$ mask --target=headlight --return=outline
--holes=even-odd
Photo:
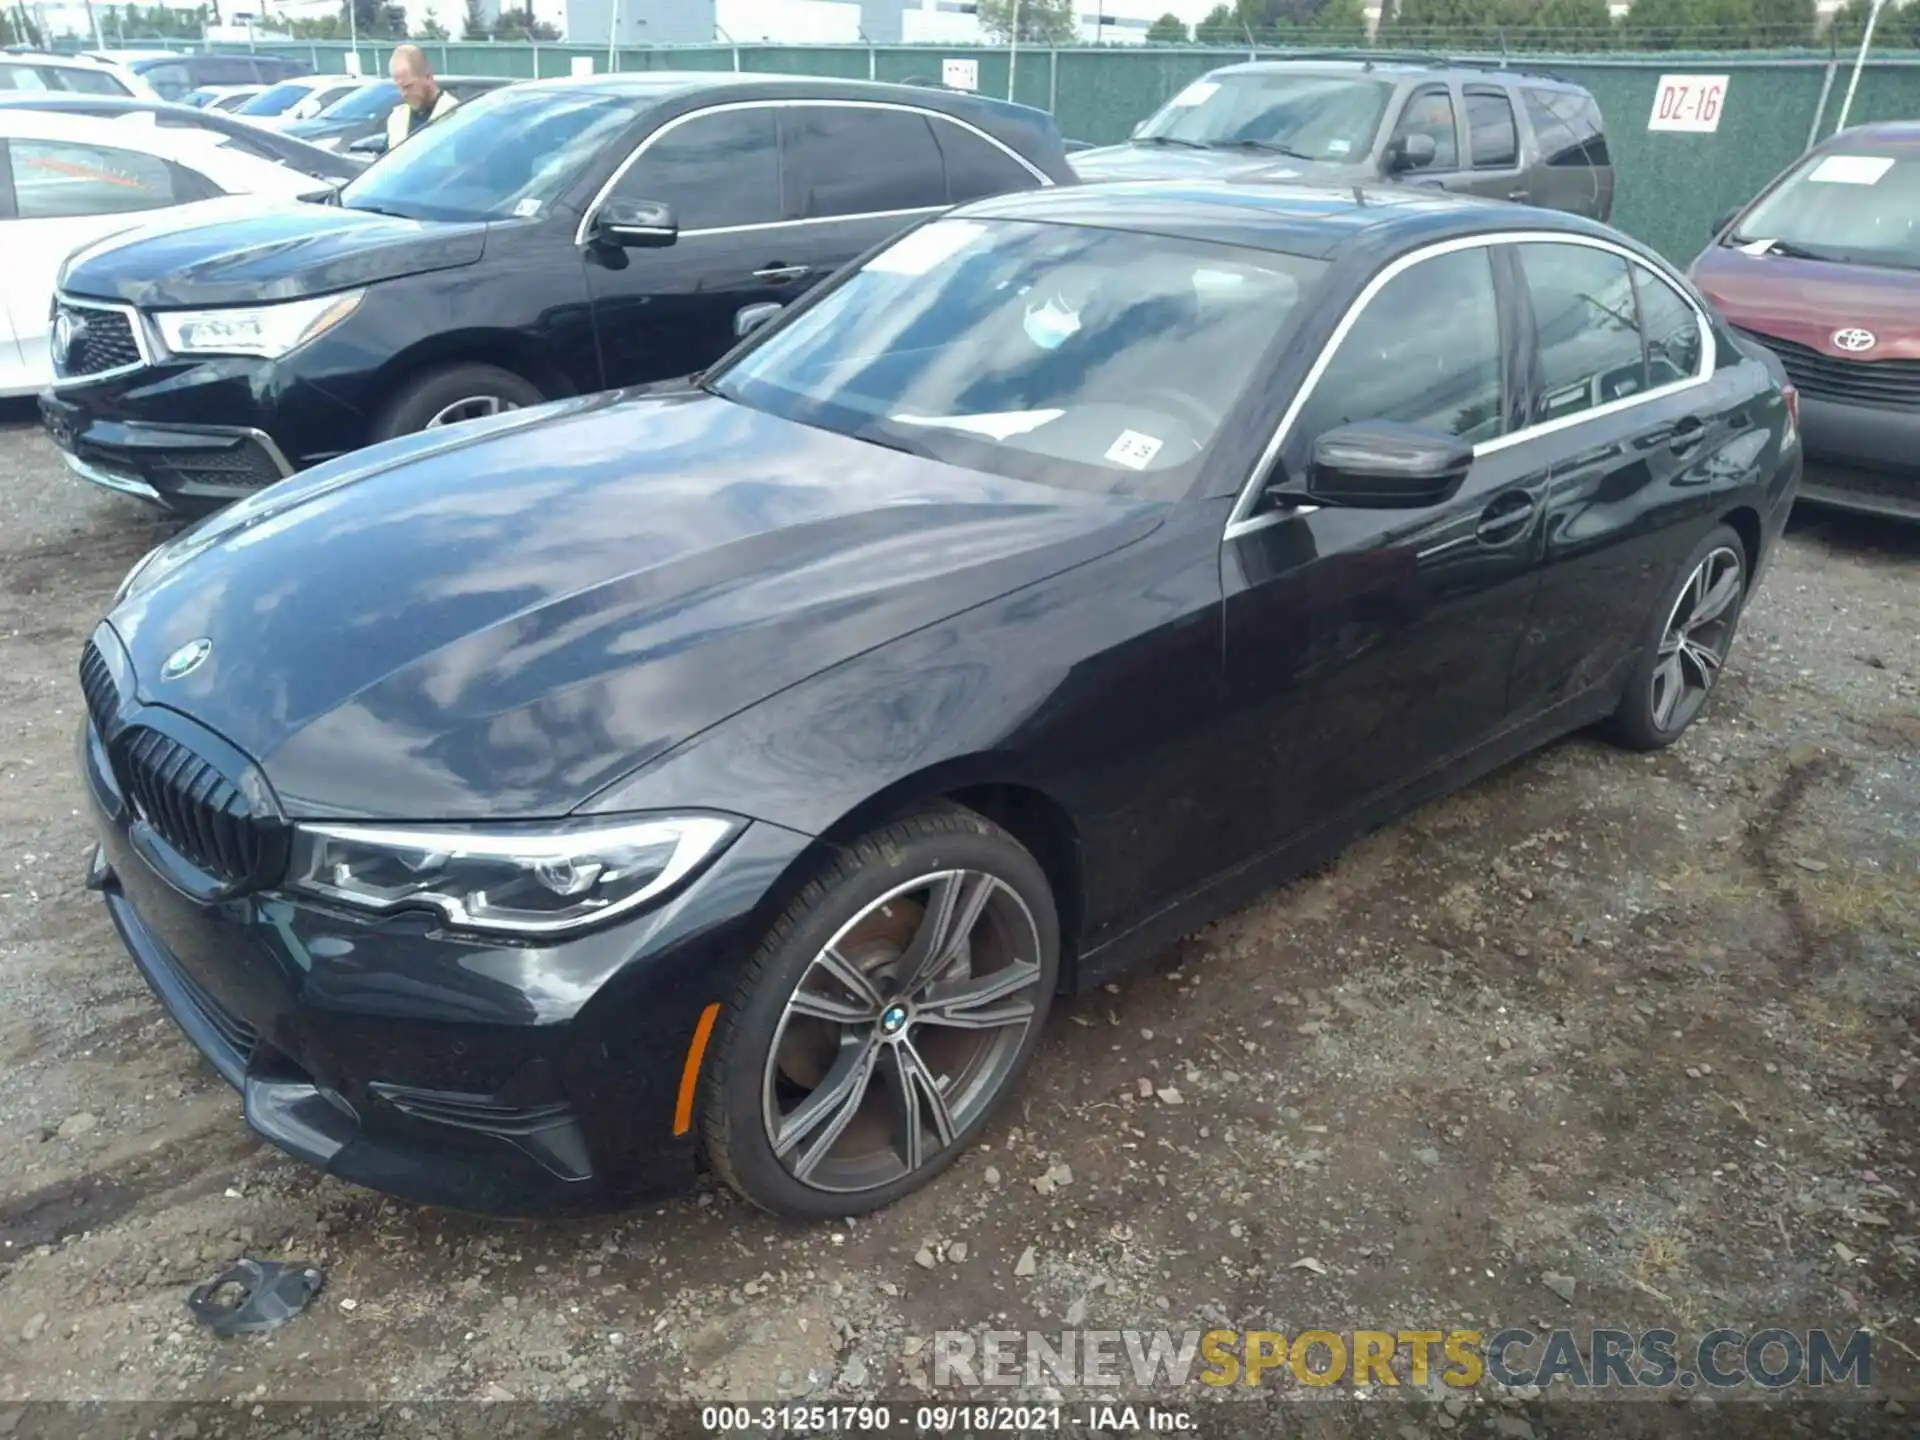
[[[168,349],[179,355],[206,354],[249,355],[275,359],[314,339],[352,314],[364,297],[364,289],[349,292],[263,306],[190,311],[158,311],[152,316]]]
[[[627,820],[493,828],[315,824],[296,827],[290,872],[294,889],[381,914],[415,909],[435,912],[451,928],[516,936],[548,936],[582,929],[641,906],[669,891],[738,835],[746,822],[723,816],[693,815]]]

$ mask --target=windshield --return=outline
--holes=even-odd
[[[560,194],[594,153],[628,127],[635,116],[630,100],[586,92],[518,90],[499,90],[464,104],[370,167],[341,192],[342,205],[423,219],[484,220],[536,217]]]
[[[325,122],[361,121],[384,117],[401,101],[398,86],[389,81],[368,85],[350,92],[316,114],[313,120]]]
[[[282,114],[307,97],[314,87],[310,83],[292,82],[283,82],[262,92],[240,107],[239,113],[252,115],[275,116]]]
[[[906,235],[715,375],[711,388],[737,402],[819,428],[960,465],[1088,491],[1172,499],[1186,493],[1228,414],[1276,345],[1284,344],[1302,296],[1326,269],[1322,262],[1204,242],[1064,225],[955,219],[933,222]]]
[[[1393,87],[1384,82],[1343,76],[1246,73],[1196,81],[1145,122],[1136,136],[1136,141],[1267,148],[1306,160],[1341,162],[1370,154]]]
[[[1810,159],[1751,210],[1729,236],[1726,243],[1837,261],[1920,269],[1920,154],[1910,152],[1850,153],[1835,151]]]

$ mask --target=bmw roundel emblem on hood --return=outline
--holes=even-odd
[[[162,682],[180,679],[197,669],[211,653],[213,646],[210,640],[203,637],[194,640],[182,646],[169,655],[162,666],[160,676]]]
[[[1872,349],[1877,342],[1876,337],[1871,331],[1856,327],[1839,329],[1832,335],[1831,340],[1835,347],[1845,351],[1858,353]]]

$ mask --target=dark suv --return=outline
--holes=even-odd
[[[1615,183],[1599,106],[1589,91],[1546,72],[1485,66],[1428,57],[1384,57],[1361,60],[1317,58],[1254,62],[1218,69],[1193,83],[1137,127],[1129,142],[1075,153],[1072,165],[1085,180],[1214,177],[1347,184],[1385,179],[1440,186],[1454,192],[1522,202],[1608,221]]]
[[[720,358],[743,329],[919,218],[969,199],[1073,181],[1057,128],[1046,113],[972,96],[881,84],[796,77],[656,72],[519,83],[470,100],[344,185],[333,204],[295,204],[244,216],[131,231],[69,257],[57,282],[53,385],[41,398],[46,428],[81,476],[188,513],[216,508],[298,469],[387,438],[560,397],[684,376]]]

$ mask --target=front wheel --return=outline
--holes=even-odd
[[[1636,666],[1611,724],[1614,737],[1630,748],[1650,751],[1673,743],[1700,714],[1722,670],[1734,638],[1745,597],[1748,563],[1743,542],[1731,528],[1721,525],[1705,536],[1681,568],[1679,582],[1662,600]]]
[[[474,363],[449,366],[423,374],[406,383],[382,416],[376,428],[375,440],[384,440],[541,403],[544,398],[536,387],[513,372],[491,365]]]
[[[757,951],[728,1010],[705,1089],[702,1130],[715,1172],[745,1198],[774,1213],[797,1219],[829,1219],[876,1209],[926,1184],[959,1156],[1008,1095],[1032,1059],[1059,975],[1058,915],[1044,872],[1024,846],[976,813],[955,809],[923,813],[879,829],[849,847],[797,897]]]

